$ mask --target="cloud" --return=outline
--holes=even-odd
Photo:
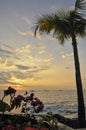
[[[30,55],[29,55],[27,59],[29,60],[31,64],[36,64],[34,65],[39,64],[37,65],[43,64],[47,64],[45,63],[50,64],[54,61],[54,57],[51,56],[47,58],[42,58],[44,57],[40,58],[42,57],[38,58],[40,57],[34,57]]]
[[[0,57],[0,65],[4,65],[7,61],[7,59],[5,58]]]
[[[22,17],[23,22],[24,20],[29,26],[32,22],[30,18],[29,20],[27,17]]]
[[[34,36],[34,33],[31,31],[22,31],[18,29],[17,28],[17,33],[21,35],[22,36],[28,36],[26,35]]]
[[[6,65],[5,63],[6,67],[15,67],[15,64],[13,62],[6,60]]]
[[[49,57],[51,58],[44,59],[44,62],[51,63],[54,59],[54,57]]]
[[[27,78],[31,78],[32,76],[32,74],[28,73],[26,72],[28,71],[23,72],[19,70],[20,71],[14,71],[16,70],[12,71],[11,70],[11,75],[17,79],[21,79],[22,80]]]
[[[61,56],[63,59],[68,58],[72,56],[73,56],[73,52],[71,53],[66,53],[61,55]]]
[[[13,47],[9,45],[2,43],[4,44],[1,43],[3,47],[9,49],[13,49]]]
[[[45,53],[45,50],[42,50],[37,53],[41,54]]]
[[[33,47],[29,44],[25,46],[23,46],[21,47],[16,49],[16,52],[20,53],[29,52],[30,54],[30,49]]]
[[[65,69],[70,69],[70,67],[65,67]]]
[[[25,80],[31,79],[32,80],[36,80],[40,79],[39,72],[40,72],[44,71],[49,70],[50,66],[48,65],[33,66],[29,66],[19,65],[14,65],[17,67],[17,71],[16,69],[10,69],[6,70],[8,69],[2,69],[4,70],[0,72],[0,83],[3,84],[19,85],[23,85]]]
[[[31,73],[29,72],[33,73],[36,73],[47,70],[50,68],[49,65],[41,65],[39,66],[34,68],[32,67],[29,69],[27,73]]]
[[[16,52],[17,54],[20,58],[21,63],[25,64],[24,63],[27,65],[29,62],[29,65],[44,64],[47,62],[48,63],[53,63],[51,62],[55,59],[54,58],[53,56],[47,56],[49,55],[45,56],[45,55],[44,53],[46,52],[46,46],[42,44],[37,44],[35,45],[31,44],[33,45],[30,44],[26,45],[16,49]],[[43,53],[44,55],[38,55]],[[23,61],[25,62],[22,62]]]
[[[6,59],[10,58],[15,59],[19,59],[15,52],[15,50],[9,45],[3,44],[1,43],[0,53],[0,57],[3,59],[4,59],[8,58]]]
[[[9,62],[7,58],[1,58],[0,56],[0,66],[5,67],[3,66],[8,67],[13,67],[14,65],[14,63],[10,61]]]
[[[18,28],[17,30],[18,34],[22,35],[23,36],[29,35],[29,32],[27,31],[20,31]]]
[[[12,54],[14,53],[8,50],[2,49],[0,49],[0,55],[9,54],[7,55]]]
[[[10,84],[14,85],[14,84],[18,85],[22,85],[23,84],[22,81],[27,78],[32,78],[32,74],[28,74],[24,72],[18,71],[8,71],[10,72],[6,71],[1,71],[0,74],[0,83],[3,84]]]
[[[36,48],[40,49],[38,51],[39,54],[42,54],[46,52],[45,48],[46,50],[46,46],[41,44],[37,44],[39,45],[36,45]]]
[[[29,66],[20,65],[16,65],[17,68],[20,69],[25,70],[29,69]]]
[[[42,44],[38,44],[34,45],[33,44],[25,43],[26,45],[16,49],[16,50],[12,48],[10,48],[10,46],[3,45],[1,49],[0,50],[0,69],[1,67],[0,72],[0,83],[6,85],[6,84],[17,85],[25,85],[25,82],[28,82],[28,80],[32,82],[32,80],[38,80],[44,77],[40,76],[41,72],[45,72],[50,69],[52,63],[54,59],[53,57],[48,55],[45,58],[45,55],[40,55],[42,56],[38,55],[41,54],[45,53],[46,46]]]
[[[47,47],[45,45],[39,44],[35,46],[40,49],[45,49]]]
[[[30,31],[22,31],[18,29],[17,28],[17,33],[21,35],[22,36],[29,36],[29,35],[33,37],[34,37],[34,32]]]
[[[3,84],[8,84],[10,82],[8,81],[11,77],[11,75],[7,72],[5,72],[1,71],[0,74],[0,83]]]
[[[31,36],[35,38],[34,33],[33,31],[22,31],[18,29],[17,28],[17,33],[22,36]],[[38,33],[36,37],[37,39],[42,41],[43,40],[45,39]]]
[[[8,57],[6,58],[10,58],[14,56],[15,57],[13,58],[18,58],[15,53],[15,56],[14,53],[14,52],[4,49],[0,49],[0,57],[4,58]]]

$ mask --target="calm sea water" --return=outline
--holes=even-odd
[[[44,104],[44,110],[39,114],[44,114],[48,112],[53,112],[54,114],[58,113],[65,116],[70,116],[71,114],[71,117],[76,117],[77,115],[77,94],[75,90],[36,90],[35,92],[34,90],[35,96],[36,97],[38,97]],[[16,95],[20,94],[24,94],[26,92],[24,91],[17,91]],[[19,113],[20,111],[18,108],[17,110],[13,110],[12,113]],[[86,91],[84,91],[84,92],[85,104],[86,102]],[[5,101],[9,102],[9,97],[8,95],[5,99]],[[3,95],[3,91],[0,91],[0,100],[2,96]],[[32,91],[28,91],[29,95],[31,92]]]

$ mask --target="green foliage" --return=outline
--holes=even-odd
[[[38,124],[39,128],[45,127],[49,129],[50,130],[58,130],[58,122],[57,118],[54,117],[52,112],[48,112],[50,113],[46,113],[48,114],[44,116],[38,121]]]

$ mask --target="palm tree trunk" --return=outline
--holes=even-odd
[[[85,126],[85,110],[84,101],[83,92],[82,83],[80,71],[80,66],[78,54],[77,43],[75,36],[73,37],[72,38],[73,51],[74,55],[75,69],[76,81],[77,93],[78,107],[78,120],[79,128],[84,128]]]

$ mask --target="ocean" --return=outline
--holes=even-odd
[[[36,98],[37,97],[43,102],[44,106],[44,108],[42,112],[38,114],[46,114],[48,112],[52,112],[54,114],[58,114],[56,113],[63,115],[67,117],[71,116],[72,117],[77,117],[77,94],[76,90],[37,90],[33,91],[35,90],[29,91],[29,90],[27,91],[29,95],[32,92],[34,92]],[[20,109],[15,109],[10,113],[20,113]],[[17,91],[16,95],[20,94],[23,95],[24,95],[25,91]],[[0,90],[0,100],[3,95],[3,92],[4,91]],[[86,104],[86,91],[84,91],[84,96],[85,102]],[[6,102],[9,102],[9,97],[8,95],[5,99]]]

